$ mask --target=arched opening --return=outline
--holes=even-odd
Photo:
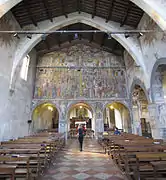
[[[161,59],[154,65],[154,67],[152,73],[151,82],[152,94],[152,98],[153,102],[157,104],[158,108],[158,114],[157,125],[160,132],[160,136],[165,139],[166,135],[166,100],[166,67],[165,58]]]
[[[32,114],[33,126],[33,131],[39,131],[49,129],[53,129],[58,132],[59,120],[59,113],[57,109],[54,104],[48,103],[44,103],[39,105],[34,109],[34,110]]]
[[[152,137],[151,129],[150,118],[148,108],[148,101],[145,92],[141,86],[136,84],[133,89],[132,94],[132,103],[133,121],[133,132],[136,134],[142,135],[148,137]]]
[[[76,135],[76,130],[79,124],[81,124],[86,128],[87,132],[87,134],[91,132],[91,131],[95,129],[95,124],[94,124],[92,108],[87,104],[85,103],[79,103],[72,105],[73,106],[69,109],[68,116],[68,129],[71,135],[74,136]]]
[[[166,98],[166,64],[158,64],[156,68],[154,68],[154,71],[152,73],[151,85],[152,89],[152,98],[154,102],[165,102]]]
[[[105,132],[107,130],[113,131],[116,126],[119,130],[126,132],[130,132],[131,128],[131,124],[130,113],[127,107],[124,105],[118,102],[114,102],[112,103],[107,105],[104,110],[104,128]]]

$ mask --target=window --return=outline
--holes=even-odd
[[[23,63],[21,69],[20,76],[23,80],[27,81],[28,71],[30,59],[29,55],[28,55],[23,59]]]

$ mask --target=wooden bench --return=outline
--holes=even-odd
[[[15,165],[16,166],[12,165],[0,164],[0,178],[11,178],[11,180],[14,180],[15,178],[15,171],[17,166]]]
[[[157,153],[158,152],[154,153],[145,153],[139,154],[141,153],[136,153],[136,160],[137,158],[136,164],[135,179],[138,180],[141,178],[154,177],[155,174],[156,176],[156,173],[153,167],[152,163],[157,162],[161,162],[163,158],[165,158],[166,157],[166,153],[159,153],[161,152]],[[162,169],[162,173],[166,173],[165,169]]]
[[[4,156],[0,156],[0,166],[4,167],[3,166],[3,165],[16,166],[14,174],[12,174],[12,176],[14,175],[14,177],[18,177],[25,178],[28,180],[30,177],[30,171],[29,166],[30,158],[28,157],[18,157]],[[8,176],[8,172],[5,173],[5,170],[3,175],[0,176],[6,177],[7,174]]]

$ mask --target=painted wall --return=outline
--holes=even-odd
[[[81,44],[69,47],[61,50],[47,54],[42,57],[39,57],[38,62],[38,66],[41,67],[37,69],[36,80],[36,84],[34,98],[37,99],[67,99],[88,98],[127,98],[126,75],[124,67],[124,63],[121,57],[118,57],[106,52],[102,51],[99,49],[94,48]],[[60,68],[40,68],[42,67],[62,67]]]
[[[166,57],[165,44],[166,46],[166,34],[162,32],[162,31],[154,21],[145,13],[138,27],[138,29],[153,30],[154,32],[145,33],[142,37],[139,38],[143,54],[144,54],[145,59],[144,59],[147,69],[148,74],[151,74],[153,67],[156,61],[157,61],[161,58],[162,58]]]

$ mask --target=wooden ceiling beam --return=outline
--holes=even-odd
[[[50,46],[48,40],[46,39],[45,38],[44,42],[48,50],[50,50]]]
[[[108,36],[106,33],[104,33],[102,39],[100,46],[102,47],[103,45],[104,47],[105,41]]]
[[[112,0],[110,3],[109,9],[108,16],[106,20],[106,24],[109,20],[110,19],[111,19],[114,5],[115,1],[116,0]]]
[[[122,21],[120,26],[122,26],[120,27],[124,26],[124,24],[125,24],[128,17],[128,15],[132,7],[132,3],[129,1],[128,7],[127,7],[125,15]]]
[[[92,20],[96,14],[97,2],[99,0],[94,0],[93,9]]]
[[[35,26],[37,27],[37,23],[34,18],[31,11],[28,0],[24,0],[23,3],[24,3],[24,7],[26,10],[30,19]]]
[[[62,12],[65,16],[67,19],[68,17],[68,16],[66,12],[65,11],[65,7],[64,0],[61,0]]]
[[[80,1],[82,0],[77,0],[77,8],[80,15],[81,12],[81,2]]]
[[[53,22],[52,14],[51,14],[48,2],[47,0],[42,0],[43,3],[46,10],[47,15],[51,22]]]

